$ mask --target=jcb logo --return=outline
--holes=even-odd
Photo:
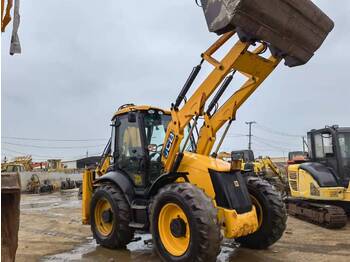
[[[169,137],[165,145],[163,152],[163,156],[166,158],[168,158],[169,152],[175,137],[174,133],[172,132],[170,132]]]
[[[237,180],[233,180],[235,181],[233,182],[235,187],[239,187],[240,185],[238,181]]]

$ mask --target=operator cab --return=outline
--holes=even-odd
[[[111,165],[111,169],[126,173],[137,189],[144,189],[151,185],[163,172],[163,167],[161,161],[161,154],[168,124],[171,120],[170,112],[161,109],[144,106],[139,106],[129,105],[126,107],[121,107],[115,115],[112,121],[111,156],[112,154]],[[188,151],[192,150],[191,143]]]
[[[309,153],[311,161],[318,162],[324,165],[331,170],[336,177],[340,185],[346,187],[349,185],[350,177],[350,128],[340,128],[337,126],[333,126],[331,127],[327,127],[323,129],[317,130],[311,130],[308,134]]]
[[[254,153],[252,150],[246,149],[248,150],[242,150],[232,151],[231,154],[231,158],[232,160],[237,159],[239,159],[243,161],[244,163],[244,171],[248,172],[250,171],[254,171],[254,162],[255,160]]]
[[[232,151],[231,154],[232,159],[241,159],[245,162],[254,162],[255,160],[254,154],[252,150],[240,150],[236,151]]]

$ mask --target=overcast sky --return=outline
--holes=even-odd
[[[194,4],[194,0],[168,1],[103,1],[86,1],[48,0],[44,1],[21,1],[21,23],[19,33],[23,54],[12,56],[8,54],[12,25],[7,28],[7,32],[2,35],[1,60],[2,67],[1,92],[2,156],[10,157],[21,153],[32,154],[37,160],[52,157],[76,158],[85,155],[88,149],[89,155],[100,153],[110,134],[110,119],[117,107],[125,103],[148,104],[168,108],[175,99],[193,66],[199,62],[201,54],[218,36],[208,32],[202,10]],[[317,0],[317,4],[335,21],[335,28],[308,64],[297,68],[288,68],[281,64],[240,109],[222,150],[242,149],[247,147],[247,126],[244,122],[254,120],[259,124],[253,126],[253,145],[256,155],[281,156],[291,150],[301,150],[301,138],[308,130],[334,124],[350,127],[350,87],[348,82],[350,54],[348,50],[350,39],[350,1],[336,0]],[[61,142],[14,139],[8,137],[51,139],[86,139],[92,141],[81,141]],[[201,78],[208,72],[209,67],[203,71]],[[238,86],[232,83],[232,90]]]

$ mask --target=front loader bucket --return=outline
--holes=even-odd
[[[15,257],[18,244],[18,236],[20,213],[20,196],[21,190],[20,181],[20,177],[19,173],[1,173],[1,261],[15,261]]]
[[[309,0],[201,0],[209,31],[221,34],[235,30],[242,41],[250,41],[261,40],[267,42],[270,46],[274,54],[279,55],[285,58],[285,64],[291,67],[301,65],[306,63],[310,60],[314,53],[321,45],[334,26],[334,22],[314,4]]]

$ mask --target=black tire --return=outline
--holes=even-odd
[[[65,190],[67,187],[67,182],[66,181],[62,181],[61,184],[61,190]]]
[[[217,210],[214,206],[211,200],[202,190],[191,184],[187,183],[173,183],[175,184],[170,184],[161,189],[152,202],[150,209],[151,234],[152,232],[154,246],[157,253],[163,261],[174,261],[178,262],[191,261],[216,261],[217,256],[220,252],[220,246],[222,238],[217,217]],[[159,232],[158,221],[160,212],[165,205],[171,203],[173,203],[180,207],[184,212],[187,218],[190,232],[189,243],[185,253],[180,256],[175,256],[168,251],[163,244]]]
[[[97,188],[94,193],[91,201],[90,210],[91,229],[94,237],[97,243],[105,247],[113,249],[120,249],[125,247],[133,238],[134,231],[129,227],[131,210],[129,205],[124,195],[120,189],[116,186],[112,184],[105,184]],[[97,227],[96,222],[95,216],[96,206],[99,200],[103,199],[108,201],[111,207],[112,216],[111,220],[112,228],[111,232],[107,235],[102,234]]]
[[[261,208],[256,207],[258,218],[261,213],[260,209],[262,209],[262,222],[258,230],[252,234],[236,239],[236,241],[240,243],[244,247],[255,249],[266,249],[281,238],[286,228],[287,215],[285,206],[280,193],[270,184],[266,181],[253,175],[250,175],[245,177],[249,193],[253,197],[259,202]]]

